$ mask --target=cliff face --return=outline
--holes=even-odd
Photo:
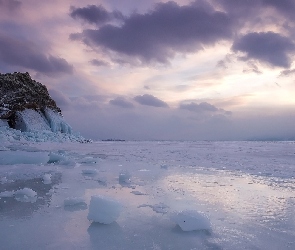
[[[60,109],[56,104],[54,100],[50,97],[46,87],[40,83],[35,81],[31,79],[29,73],[18,73],[16,72],[12,74],[0,74],[0,119],[10,119],[14,116],[17,111],[22,111],[26,109],[43,110],[47,107],[59,113],[61,113]]]
[[[0,74],[0,120],[9,124],[10,127],[25,132],[45,130],[50,130],[54,132],[71,133],[71,128],[63,119],[60,108],[56,104],[49,94],[46,87],[40,83],[31,79],[29,73],[18,73],[16,72],[12,74]]]

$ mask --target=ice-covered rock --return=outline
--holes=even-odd
[[[50,127],[48,122],[45,117],[41,112],[42,111],[38,111],[31,109],[25,109],[25,110],[16,112],[15,124],[14,128],[23,131],[21,132],[41,131],[47,130],[50,131]]]
[[[29,73],[18,73],[16,72],[12,74],[0,74],[0,145],[2,141],[25,140],[41,142],[46,141],[58,141],[60,142],[67,141],[91,142],[87,140],[78,135],[70,136],[73,134],[71,126],[64,120],[60,109],[55,102],[50,96],[46,87],[40,83],[31,79]],[[14,129],[22,131],[24,133],[18,133],[10,129]]]
[[[60,108],[56,105],[55,101],[51,98],[45,85],[42,84],[32,79],[29,73],[20,73],[16,72],[11,74],[0,74],[0,119],[8,119],[13,127],[14,125],[15,112],[19,112],[23,111],[27,109],[39,110],[43,110],[45,108],[49,108],[58,112],[61,112]]]
[[[48,152],[36,152],[16,151],[0,151],[0,165],[4,165],[23,164],[45,164],[47,163],[49,159]]]
[[[104,224],[109,224],[115,221],[119,216],[122,209],[122,205],[117,201],[111,198],[99,195],[95,195],[97,196],[92,196],[91,199],[89,207],[88,220],[93,220],[94,222],[98,222]]]
[[[211,229],[211,225],[209,220],[207,216],[204,214],[200,212],[193,210],[183,210],[185,211],[176,212],[172,213],[170,217],[172,221],[179,225],[182,230],[185,231],[204,230],[209,230]]]

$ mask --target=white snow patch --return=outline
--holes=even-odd
[[[109,224],[115,221],[119,216],[122,209],[122,205],[117,201],[111,198],[99,195],[95,195],[97,196],[92,196],[91,199],[89,207],[88,220],[92,220],[103,224]]]
[[[206,230],[210,230],[211,229],[211,225],[209,220],[207,216],[204,214],[198,211],[192,210],[183,210],[185,211],[181,211],[172,213],[170,217],[172,221],[179,225],[183,231]]]
[[[23,164],[45,164],[47,163],[49,159],[48,152],[36,152],[16,151],[0,151],[0,164],[4,165]]]

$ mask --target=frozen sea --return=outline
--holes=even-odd
[[[295,249],[295,142],[171,142],[167,141],[139,142],[95,142],[91,143],[7,141],[0,148],[0,249],[107,249],[152,249],[156,250],[173,249],[232,249]],[[109,198],[122,205],[118,219],[109,224],[105,224],[88,220],[91,196],[100,196]],[[197,211],[207,218],[211,228],[190,228],[185,232],[173,217],[178,213],[190,210]]]

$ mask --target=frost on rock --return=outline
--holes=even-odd
[[[211,229],[211,225],[209,220],[207,216],[200,212],[193,210],[183,210],[185,211],[176,212],[171,215],[171,220],[180,226],[180,228],[184,231],[204,230],[209,230]]]
[[[117,201],[111,198],[99,195],[95,196],[92,196],[91,199],[89,207],[88,220],[93,220],[94,222],[98,222],[104,224],[109,224],[115,221],[119,216],[122,209],[122,205]]]
[[[52,132],[58,132],[70,134],[72,133],[72,129],[70,125],[65,121],[61,114],[51,109],[47,108],[44,111],[45,116],[50,126]]]

